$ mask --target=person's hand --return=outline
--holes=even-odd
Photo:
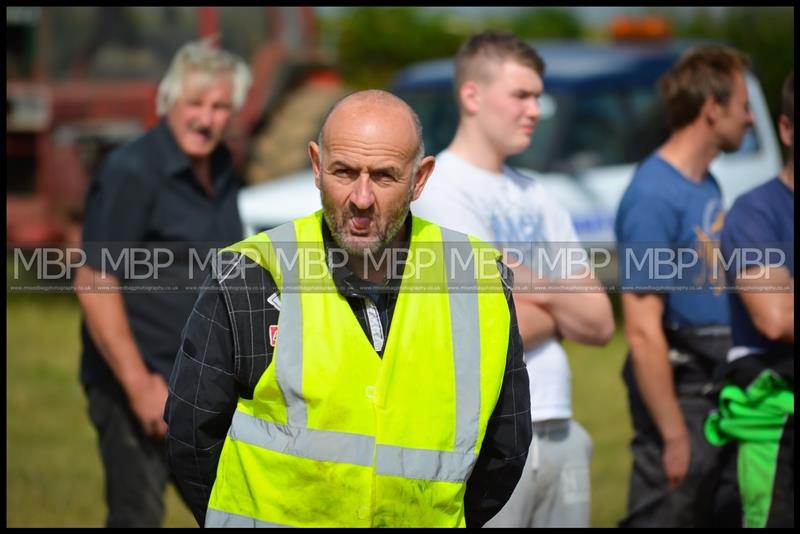
[[[688,434],[681,434],[681,435],[665,440],[662,458],[662,462],[669,489],[674,489],[679,486],[687,474],[691,455],[691,448]]]
[[[163,418],[168,392],[167,383],[159,373],[148,373],[143,379],[136,389],[129,394],[131,408],[142,426],[144,433],[150,437],[161,438],[165,436],[167,429],[167,425]]]

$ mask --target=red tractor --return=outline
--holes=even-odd
[[[176,50],[187,41],[217,34],[220,46],[238,54],[250,63],[254,80],[244,106],[232,125],[229,143],[238,167],[249,183],[269,178],[258,164],[271,119],[293,95],[313,87],[328,95],[341,90],[341,79],[320,57],[317,49],[314,10],[310,7],[93,7],[7,7],[7,246],[32,247],[47,243],[79,243],[85,191],[94,167],[109,150],[134,138],[156,124],[155,97],[157,86]]]

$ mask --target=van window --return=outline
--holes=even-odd
[[[458,125],[459,116],[452,92],[446,89],[426,89],[410,91],[398,92],[396,94],[407,102],[418,114],[423,130],[423,138],[425,145],[425,152],[429,155],[436,155],[449,145]]]
[[[626,130],[630,125],[630,118],[626,112],[623,96],[618,91],[603,91],[605,92],[581,93],[575,95],[570,126],[565,132],[564,142],[553,164],[553,170],[569,172],[579,171],[586,168],[626,162]]]
[[[666,140],[669,134],[665,112],[659,96],[653,85],[631,85],[623,87],[597,88],[543,94],[540,102],[542,113],[530,146],[522,153],[509,157],[507,163],[512,167],[528,169],[538,172],[556,172],[573,174],[598,166],[634,164],[644,159]],[[435,155],[448,146],[454,135],[458,124],[458,113],[452,92],[448,88],[436,87],[396,92],[418,113],[422,124],[426,153]],[[759,148],[757,136],[751,127],[737,154],[755,151]]]
[[[453,139],[458,125],[459,115],[452,92],[442,87],[408,91],[396,91],[397,95],[405,100],[418,114],[423,130],[423,136],[426,154],[436,155],[447,147]],[[547,166],[558,115],[559,101],[551,95],[543,94],[539,101],[541,113],[539,121],[534,132],[532,146],[521,154],[509,158],[508,162],[511,166],[543,171]]]

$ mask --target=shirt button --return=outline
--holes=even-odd
[[[374,399],[375,395],[375,386],[366,386],[365,391],[365,395],[367,399]]]

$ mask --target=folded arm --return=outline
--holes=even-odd
[[[747,270],[743,276],[737,277],[735,282],[739,295],[751,318],[756,329],[771,341],[778,341],[794,344],[794,297],[793,278],[786,267],[775,267],[769,268],[755,267]]]
[[[613,334],[615,326],[610,301],[600,284],[594,277],[589,278],[557,280],[537,277],[526,267],[520,265],[513,268],[519,290],[515,291],[514,298],[518,310],[521,333],[527,349],[555,334],[583,344],[601,346],[607,344]],[[542,316],[543,311],[551,318],[552,323]]]

